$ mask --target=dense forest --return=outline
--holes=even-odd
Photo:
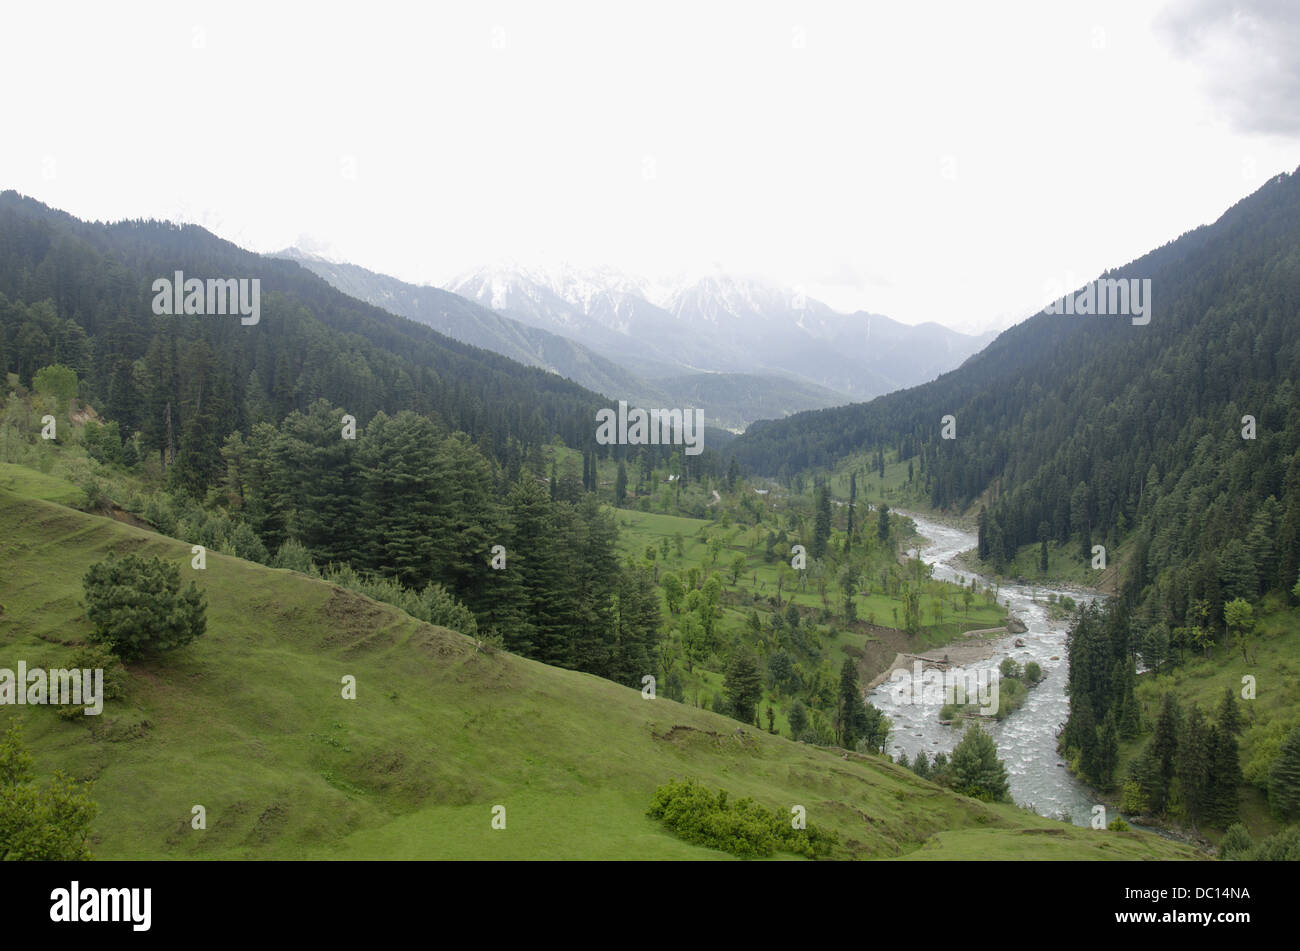
[[[658,590],[642,567],[622,564],[616,552],[617,527],[596,500],[598,462],[615,460],[637,488],[657,464],[672,468],[678,487],[716,469],[716,451],[686,457],[678,447],[610,447],[594,443],[595,410],[608,401],[568,381],[445,337],[426,327],[347,297],[296,264],[243,251],[199,228],[157,222],[85,223],[9,191],[0,196],[0,372],[15,374],[20,389],[50,387],[94,407],[101,422],[87,423],[86,447],[99,461],[140,473],[165,491],[150,499],[143,514],[162,531],[213,544],[252,560],[384,578],[406,597],[440,602],[448,595],[471,611],[479,634],[527,656],[633,683],[654,667],[653,650],[660,633]],[[260,322],[248,327],[232,316],[155,316],[151,282],[179,270],[191,276],[260,279],[263,293]],[[541,449],[574,447],[582,453],[583,476],[547,473]],[[20,399],[4,423],[26,442],[36,434]]]
[[[986,350],[932,383],[861,404],[757,424],[730,448],[746,469],[788,479],[801,470],[827,468],[851,453],[874,450],[913,463],[934,508],[958,511],[980,506],[980,554],[996,564],[1009,561],[1020,547],[1054,539],[1089,555],[1097,543],[1114,553],[1125,540],[1133,547],[1126,573],[1127,592],[1140,623],[1187,627],[1193,606],[1204,600],[1216,630],[1224,631],[1224,605],[1234,598],[1275,590],[1289,593],[1300,568],[1300,285],[1300,175],[1282,175],[1233,207],[1213,225],[1197,229],[1105,277],[1151,277],[1155,310],[1149,326],[1136,326],[1124,318],[1037,315],[1004,333]],[[954,416],[955,438],[943,438],[943,418]]]
[[[35,369],[56,363],[71,367],[86,384],[83,394],[127,432],[142,431],[148,450],[183,458],[196,490],[209,486],[221,471],[220,446],[226,434],[263,422],[276,422],[322,398],[344,408],[363,425],[381,409],[391,414],[406,410],[437,417],[450,429],[466,432],[494,458],[503,459],[557,436],[573,447],[587,442],[595,409],[607,401],[567,380],[447,338],[426,327],[349,298],[294,263],[247,252],[197,227],[150,221],[88,224],[10,191],[0,195],[0,362],[29,386]],[[151,282],[179,270],[194,278],[258,278],[262,284],[262,317],[255,327],[227,317],[154,316]]]

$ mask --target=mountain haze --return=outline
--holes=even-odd
[[[864,312],[844,315],[798,292],[718,273],[675,287],[657,286],[606,270],[583,272],[565,268],[552,272],[509,267],[484,269],[452,280],[447,289],[523,322],[580,340],[616,360],[634,360],[636,369],[647,377],[679,375],[683,369],[791,376],[862,400],[931,379],[979,351],[994,335],[967,336],[932,323],[914,327]]]
[[[572,336],[544,328],[544,322],[530,323],[505,316],[460,295],[434,287],[410,284],[351,264],[333,262],[292,248],[276,256],[293,260],[351,296],[432,327],[449,336],[567,378],[609,398],[643,406],[701,406],[710,425],[738,431],[758,419],[779,418],[800,410],[840,405],[848,400],[847,395],[786,374],[690,372],[660,377],[645,370],[680,371],[682,367],[643,361],[633,340],[606,328],[603,321],[625,328],[637,326],[634,319],[624,322],[618,310],[632,300],[627,290],[594,292],[589,284],[572,292],[582,294],[595,316],[582,315],[542,293],[538,305],[553,311],[572,326]],[[581,342],[592,337],[612,341],[620,362],[602,355]]]

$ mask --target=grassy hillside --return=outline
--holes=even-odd
[[[804,804],[810,822],[839,832],[846,856],[1121,858],[1190,858],[1188,849],[1148,835],[1080,830],[1004,805],[989,805],[951,794],[882,759],[809,747],[738,726],[735,721],[584,675],[506,655],[481,653],[469,639],[316,580],[211,553],[202,574],[190,568],[188,546],[157,534],[0,488],[0,666],[60,666],[90,631],[79,602],[82,574],[111,551],[159,555],[196,577],[209,600],[207,635],[166,659],[131,665],[127,697],[107,703],[102,716],[63,720],[49,707],[1,707],[0,728],[17,716],[43,773],[57,768],[94,783],[92,796],[100,805],[91,847],[98,858],[391,858],[716,858],[723,854],[683,843],[645,815],[655,786],[673,777],[692,776],[784,811]],[[507,829],[491,830],[491,808],[506,806]],[[357,677],[357,700],[342,699],[341,677]],[[191,829],[191,808],[207,808],[207,830]]]

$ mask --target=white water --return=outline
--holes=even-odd
[[[996,669],[1008,655],[1021,664],[1037,660],[1045,675],[1044,681],[1030,690],[1025,704],[1002,721],[983,724],[994,738],[1007,769],[1013,801],[1051,818],[1068,818],[1078,825],[1089,825],[1094,801],[1063,765],[1062,757],[1056,752],[1056,734],[1068,715],[1068,700],[1064,693],[1067,671],[1066,620],[1049,621],[1046,608],[1047,594],[1054,589],[1003,584],[997,598],[1028,626],[1027,632],[998,639],[993,657],[965,669]],[[923,749],[931,759],[939,750],[949,754],[960,738],[960,729],[941,725],[938,716],[942,702],[903,703],[888,679],[867,694],[867,699],[890,717],[894,724],[890,752],[895,756],[905,751],[910,761]],[[926,541],[919,556],[932,567],[935,579],[979,578],[981,591],[990,581],[954,566],[951,561],[960,553],[975,547],[978,539],[970,533],[913,514],[899,512],[911,518]],[[1092,596],[1056,589],[1057,597],[1067,593],[1079,603],[1094,600]],[[1013,646],[1017,637],[1025,642],[1023,649]]]

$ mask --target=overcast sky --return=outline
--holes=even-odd
[[[464,269],[500,260],[611,266],[648,277],[716,268],[799,288],[841,310],[866,309],[910,323],[933,320],[966,330],[1008,326],[1045,303],[1048,283],[1083,282],[1217,216],[1270,177],[1300,165],[1300,4],[1293,2],[922,3],[498,2],[483,3],[235,4],[84,5],[34,4],[6,8],[0,39],[0,81],[6,91],[0,189],[13,188],[84,218],[156,217],[192,221],[257,252],[298,244],[414,282],[441,282]]]

